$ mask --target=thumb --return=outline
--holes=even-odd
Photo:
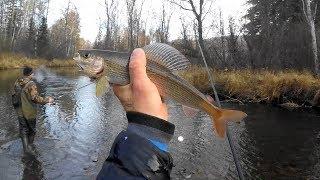
[[[146,79],[148,79],[146,72],[146,59],[144,51],[140,48],[136,48],[132,53],[130,59],[129,66],[130,82],[133,84],[139,83],[143,83]]]

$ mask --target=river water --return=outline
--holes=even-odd
[[[10,100],[9,90],[16,78],[20,75],[19,70],[0,71],[0,179],[93,179],[97,174],[107,156],[114,139],[121,130],[125,129],[127,123],[124,111],[111,90],[100,98],[95,96],[95,84],[86,85],[90,83],[90,79],[80,75],[75,69],[41,69],[36,71],[36,76],[41,94],[55,97],[56,104],[40,106],[37,120],[37,134],[35,142],[38,153],[36,157],[23,156],[21,142],[18,136],[18,122]],[[289,111],[266,105],[252,104],[246,105],[226,104],[222,106],[236,108],[247,112],[248,118],[243,122],[229,126],[246,179],[320,179],[320,113],[310,110]],[[174,160],[174,167],[172,173],[172,179],[237,179],[237,175],[229,145],[227,141],[216,138],[211,131],[211,121],[203,112],[192,118],[187,117],[183,114],[181,106],[169,100],[169,107],[170,121],[176,125],[175,135],[170,144],[170,151]],[[178,141],[179,136],[185,137],[182,142]]]

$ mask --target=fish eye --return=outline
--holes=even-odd
[[[84,56],[86,58],[90,57],[89,56],[89,53],[85,53]]]

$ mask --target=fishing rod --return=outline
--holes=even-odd
[[[235,151],[235,148],[233,140],[230,133],[228,129],[228,126],[226,126],[226,133],[229,144],[232,154],[235,164],[239,179],[242,180],[244,180],[245,179],[243,173],[240,163],[239,159]],[[201,54],[202,58],[204,62],[211,86],[214,92],[215,99],[218,106],[219,107],[221,107],[221,105],[216,89],[215,89],[213,77],[212,77],[207,64],[203,51],[201,46],[200,45],[199,40],[196,36],[196,38]]]

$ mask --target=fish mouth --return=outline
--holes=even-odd
[[[79,68],[82,72],[84,70],[84,68],[81,64],[81,58],[79,53],[76,53],[74,57],[73,56],[73,60],[77,63],[75,63]]]
[[[80,64],[76,64],[79,68],[82,72],[84,69]]]
[[[103,73],[104,72],[104,68],[103,67],[95,74],[98,75],[99,75]]]
[[[80,61],[80,54],[78,53],[77,52],[73,58],[73,60],[77,62]]]
[[[96,75],[98,75],[102,73],[103,73],[104,69],[103,62],[101,59],[97,59],[99,60],[94,61],[92,65],[92,69],[93,68]]]

